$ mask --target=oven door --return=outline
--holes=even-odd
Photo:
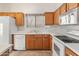
[[[56,40],[54,40],[54,55],[57,56],[64,56],[64,52],[65,48],[63,44]]]

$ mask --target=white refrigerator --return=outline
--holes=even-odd
[[[17,31],[17,28],[15,24],[15,19],[11,17],[7,16],[0,16],[0,44],[12,44],[11,33]]]

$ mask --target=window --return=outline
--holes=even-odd
[[[45,25],[45,17],[42,15],[27,15],[25,21],[25,26],[28,27],[41,27]]]

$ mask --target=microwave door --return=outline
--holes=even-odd
[[[62,16],[60,19],[60,23],[61,25],[66,24],[66,22],[65,18],[66,20],[65,16]]]
[[[68,19],[69,21],[69,18],[67,14],[65,18],[66,18],[66,24],[69,24]]]
[[[73,12],[71,15],[71,24],[77,24],[77,20],[75,14]]]
[[[71,17],[70,16],[72,15],[69,15],[69,18],[68,23],[71,24],[70,21],[71,21]]]
[[[67,24],[67,20],[66,16],[64,16],[63,23],[63,24]]]

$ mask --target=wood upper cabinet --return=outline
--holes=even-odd
[[[73,9],[78,7],[79,4],[77,3],[67,3],[67,10]]]
[[[14,13],[6,13],[7,15],[16,19],[16,14]]]
[[[79,55],[74,52],[70,49],[66,47],[65,50],[65,56],[79,56]]]
[[[52,43],[51,45],[51,40],[49,35],[37,34],[39,35],[26,35],[26,41],[24,42],[26,42],[25,46],[26,44],[26,49],[31,49],[36,50],[34,49],[41,50],[39,49],[44,50],[51,49],[52,47],[51,48]]]
[[[8,13],[2,12],[0,12],[0,16],[8,16]]]
[[[67,4],[65,2],[60,8],[60,14],[62,14],[66,12],[67,10],[66,6],[67,8]]]
[[[45,25],[53,25],[54,23],[54,16],[53,12],[46,12],[45,15]]]
[[[20,12],[0,12],[0,16],[10,16],[14,18],[15,18],[15,22],[17,26],[23,26],[24,24],[24,14]]]
[[[59,21],[60,9],[57,9],[54,13],[54,23],[55,25],[59,25]]]
[[[19,12],[17,13],[16,14],[16,25],[19,26],[23,26],[24,24],[24,14]]]

